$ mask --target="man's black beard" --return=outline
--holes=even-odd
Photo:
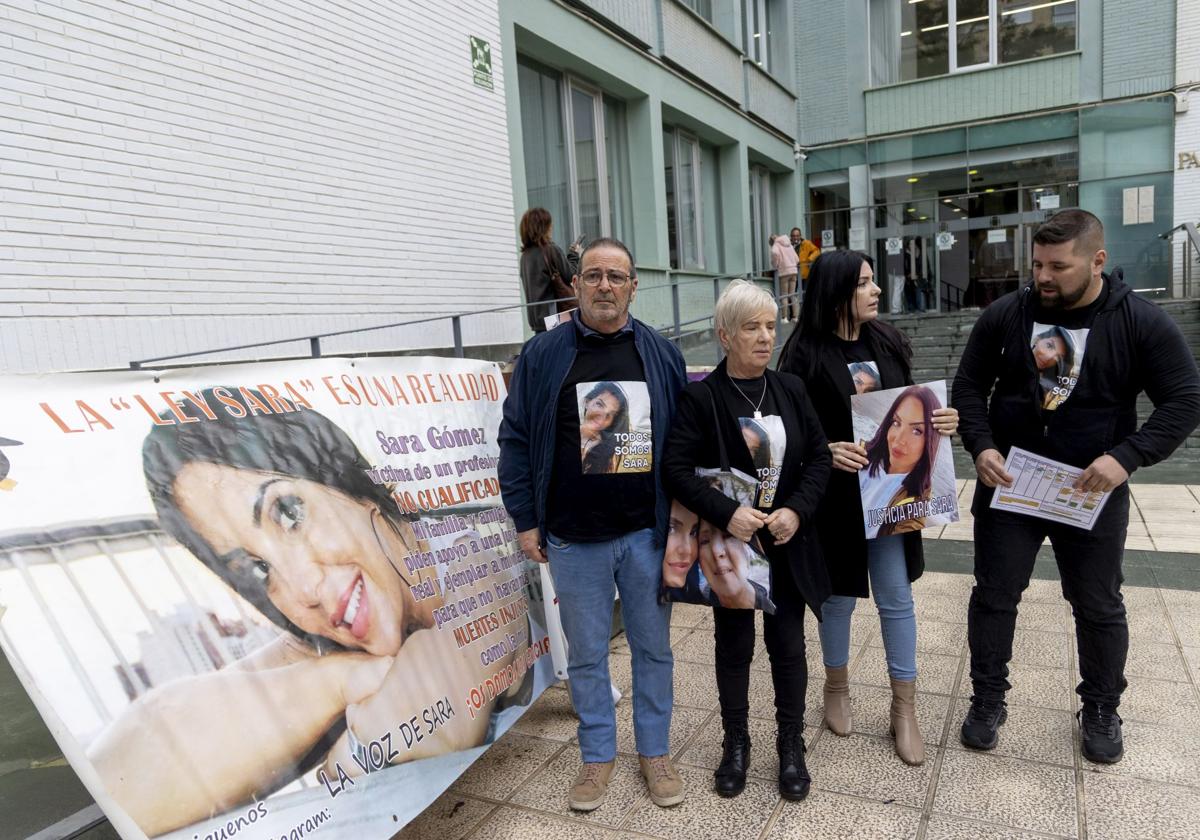
[[[1062,291],[1057,291],[1051,301],[1047,301],[1039,288],[1039,302],[1042,308],[1050,310],[1063,310],[1068,309],[1076,305],[1087,293],[1090,287],[1090,282],[1082,287],[1077,294],[1072,297],[1067,297]]]

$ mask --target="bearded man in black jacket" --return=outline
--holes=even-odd
[[[1152,465],[1168,457],[1200,423],[1200,374],[1185,340],[1175,323],[1155,304],[1133,293],[1118,268],[1106,276],[1103,226],[1097,217],[1083,210],[1065,210],[1042,224],[1033,235],[1033,283],[996,301],[980,317],[972,331],[953,384],[952,404],[960,413],[959,433],[975,461],[979,481],[973,503],[976,584],[971,595],[968,620],[973,698],[960,732],[964,746],[991,750],[1007,715],[1004,701],[1018,605],[1044,538],[1050,537],[1066,597],[1073,607],[1079,656],[1081,710],[1078,714],[1084,759],[1113,764],[1124,755],[1118,704],[1127,684],[1123,674],[1128,650],[1128,631],[1121,591],[1121,566],[1129,512],[1128,477],[1139,467]],[[990,508],[995,487],[1013,485],[1004,460],[1012,445],[1084,469],[1075,486],[1082,491],[1110,491],[1112,495],[1091,530]],[[1156,407],[1139,429],[1135,401],[1143,389]]]

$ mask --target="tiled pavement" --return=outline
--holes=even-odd
[[[772,686],[761,635],[751,680],[752,777],[743,795],[728,801],[711,793],[711,772],[719,760],[721,732],[714,682],[711,611],[703,607],[675,605],[671,638],[676,660],[672,749],[687,785],[688,799],[676,809],[659,809],[649,801],[637,770],[628,697],[618,705],[620,757],[606,804],[589,815],[568,810],[564,794],[579,764],[574,719],[565,688],[552,687],[504,737],[400,838],[633,838],[915,838],[921,840],[992,838],[1194,838],[1200,836],[1200,553],[1200,487],[1135,485],[1124,588],[1132,639],[1127,674],[1130,684],[1120,710],[1125,720],[1126,758],[1112,767],[1082,761],[1075,721],[1077,661],[1069,606],[1063,601],[1048,547],[1022,603],[1011,669],[1010,715],[995,751],[984,755],[961,748],[957,731],[970,695],[964,614],[970,587],[970,518],[928,535],[929,570],[913,587],[918,614],[919,718],[929,757],[923,768],[907,768],[894,756],[887,732],[889,691],[876,613],[864,600],[853,620],[851,677],[855,733],[842,739],[821,727],[820,663],[815,620],[808,616],[809,686],[806,736],[813,791],[804,803],[783,802],[776,794]],[[612,641],[611,669],[614,680],[627,696],[632,683],[628,648],[621,634]],[[959,482],[964,502],[970,498],[970,482]]]

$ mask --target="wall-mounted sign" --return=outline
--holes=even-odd
[[[1007,242],[1007,231],[1002,228],[997,229],[989,229],[987,233],[987,242],[990,244],[997,244]]]
[[[1200,169],[1200,159],[1195,151],[1179,152],[1177,170],[1196,169]]]
[[[890,237],[886,239],[886,248],[887,254],[893,256],[901,254],[902,250],[902,241],[901,237]]]
[[[849,229],[849,246],[850,250],[859,251],[866,251],[866,229],[853,227]]]
[[[494,90],[490,46],[488,42],[475,36],[469,36],[471,52],[471,62],[474,84],[489,90]]]
[[[954,235],[948,231],[943,231],[936,234],[935,240],[938,251],[946,251],[952,249],[956,241]]]
[[[827,249],[834,248],[834,231],[831,229],[826,229],[821,231],[821,249]]]
[[[1039,209],[1043,210],[1060,209],[1060,196],[1056,194],[1045,194],[1038,196],[1038,203]]]

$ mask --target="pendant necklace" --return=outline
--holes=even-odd
[[[763,391],[756,405],[737,384],[731,376],[727,375],[730,382],[744,399],[754,407],[754,412],[753,419],[759,420],[763,419],[760,408],[765,398],[766,390],[765,374],[763,384]]]

